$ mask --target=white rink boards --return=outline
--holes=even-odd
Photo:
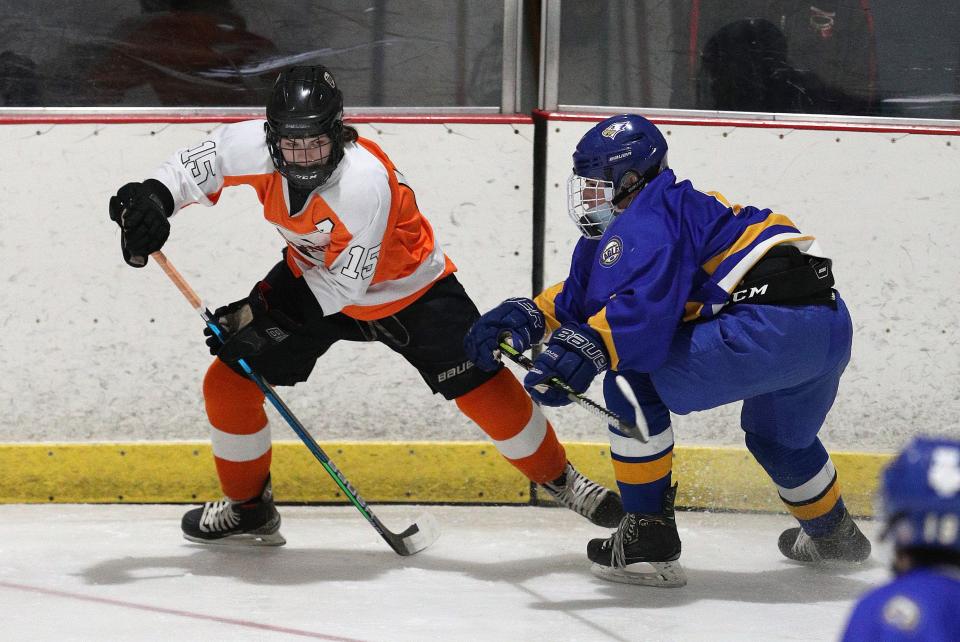
[[[0,158],[6,175],[5,216],[0,217],[0,279],[12,304],[0,309],[0,324],[11,339],[5,345],[7,370],[16,375],[0,380],[0,441],[194,440],[208,436],[199,387],[209,359],[196,315],[157,268],[129,269],[120,258],[118,229],[107,217],[108,198],[124,182],[141,179],[175,150],[203,139],[214,123],[8,125],[0,129]],[[855,328],[853,357],[821,436],[830,449],[893,451],[914,431],[950,434],[960,416],[959,301],[942,293],[960,270],[960,224],[955,205],[960,197],[960,146],[955,128],[944,135],[791,129],[789,124],[769,128],[702,124],[664,125],[672,167],[702,190],[718,189],[734,201],[775,208],[818,237],[833,260],[839,287],[852,312]],[[360,123],[361,134],[381,144],[410,182],[444,249],[460,268],[458,276],[482,310],[509,296],[530,295],[533,252],[533,125],[529,123],[385,123]],[[317,438],[361,440],[472,440],[484,436],[451,405],[432,395],[417,373],[383,345],[337,344],[323,357],[309,382],[282,394]],[[243,296],[279,257],[280,238],[264,220],[252,189],[229,189],[215,208],[192,206],[176,216],[165,254],[213,308]],[[593,122],[550,122],[548,134],[545,258],[547,283],[564,277],[577,233],[565,214],[565,185],[574,144]],[[682,445],[742,445],[736,403],[723,409],[677,418],[674,429]],[[563,440],[600,441],[606,436],[586,412],[548,411]]]
[[[841,380],[838,396],[820,434],[827,447],[877,451],[899,449],[906,434],[921,432],[956,436],[960,417],[960,354],[956,327],[960,319],[960,303],[943,296],[942,284],[955,282],[960,269],[960,255],[953,249],[960,240],[960,219],[955,212],[960,193],[960,148],[956,129],[943,129],[944,136],[906,131],[857,131],[857,127],[826,123],[806,129],[783,123],[719,123],[707,119],[673,122],[654,117],[667,140],[669,163],[679,180],[689,180],[701,192],[718,191],[733,203],[771,209],[789,216],[804,233],[815,235],[825,254],[832,259],[837,289],[848,305],[854,328],[852,358]],[[545,285],[565,279],[576,237],[566,211],[566,180],[570,172],[572,150],[594,121],[563,121],[551,121],[548,133],[545,260]],[[739,402],[714,410],[675,418],[674,427],[679,443],[740,445]],[[603,388],[595,382],[590,393],[601,397]]]

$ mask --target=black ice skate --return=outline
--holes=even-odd
[[[675,522],[674,505],[677,488],[676,483],[664,492],[662,514],[626,513],[612,536],[606,539],[593,539],[588,543],[587,556],[593,563],[591,571],[600,578],[616,582],[661,587],[678,587],[686,585],[686,576],[678,560],[681,552],[681,543]]]
[[[616,493],[594,482],[582,474],[567,461],[563,474],[557,479],[542,485],[558,503],[580,514],[598,526],[615,527],[620,521],[624,513],[620,496]]]
[[[182,528],[185,539],[193,542],[209,544],[235,544],[246,545],[279,546],[287,543],[279,531],[281,519],[273,501],[271,484],[269,476],[263,490],[259,497],[244,501],[236,502],[229,499],[205,503],[203,507],[190,510],[182,517]]]
[[[858,564],[866,560],[871,552],[871,545],[869,540],[860,530],[848,512],[844,511],[843,518],[834,530],[828,535],[821,537],[811,537],[798,527],[785,530],[780,536],[778,543],[781,553],[792,560],[819,565],[846,564]]]

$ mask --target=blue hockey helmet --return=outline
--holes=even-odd
[[[883,473],[881,493],[882,510],[886,521],[886,535],[892,538],[896,548],[946,549],[960,554],[960,441],[955,440],[918,437],[911,441]]]
[[[573,172],[568,181],[568,212],[586,238],[599,238],[614,217],[624,209],[634,195],[667,167],[667,143],[659,129],[647,119],[635,114],[622,114],[605,119],[590,129],[580,140],[573,154]]]

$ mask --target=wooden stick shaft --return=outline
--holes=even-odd
[[[203,305],[200,298],[183,277],[167,259],[162,251],[158,250],[150,255],[167,275],[189,302],[194,309],[203,312]]]

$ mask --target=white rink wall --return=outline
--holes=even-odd
[[[201,321],[156,265],[135,271],[120,259],[118,229],[107,217],[108,197],[124,182],[141,179],[176,149],[202,140],[213,124],[7,125],[0,127],[3,204],[0,219],[0,276],[5,300],[0,310],[0,339],[6,376],[0,379],[0,441],[166,440],[207,438],[199,385],[210,358],[203,343]],[[818,239],[834,260],[840,290],[852,310],[856,333],[853,359],[824,433],[831,448],[874,451],[892,450],[917,431],[960,434],[960,349],[957,330],[960,305],[952,295],[959,271],[960,141],[958,137],[665,124],[674,170],[702,190],[719,189],[733,201],[770,207],[787,214]],[[458,276],[483,311],[508,296],[531,294],[533,125],[525,124],[373,124],[358,124],[361,134],[380,144],[408,178],[444,249],[459,266]],[[400,440],[475,440],[484,435],[439,396],[433,396],[412,367],[381,345],[340,343],[321,359],[310,381],[279,392],[317,439]],[[280,238],[262,218],[255,193],[243,187],[227,190],[217,207],[190,206],[176,217],[165,253],[212,308],[239,298],[279,259]],[[548,160],[546,283],[564,277],[576,232],[565,214],[564,191],[571,149],[590,122],[550,122]],[[677,419],[678,444],[742,444],[734,406]],[[563,440],[604,441],[603,428],[580,408],[549,410]],[[295,437],[272,412],[275,439]]]
[[[121,261],[118,227],[108,219],[108,198],[125,182],[142,179],[178,148],[199,143],[214,124],[72,125],[17,125],[0,127],[0,157],[3,169],[3,213],[0,219],[0,278],[5,298],[17,304],[0,307],[0,340],[7,376],[0,381],[0,441],[206,439],[209,433],[201,396],[201,380],[211,359],[203,342],[203,323],[157,265],[135,270]],[[394,124],[357,125],[361,135],[381,144],[410,182],[444,249],[459,267],[458,277],[481,308],[489,308],[509,293],[531,291],[532,124]],[[383,345],[339,343],[324,356],[307,384],[280,389],[280,394],[317,439],[480,439],[483,434],[440,397],[433,396],[417,372]],[[281,238],[262,217],[260,202],[250,187],[226,189],[217,207],[189,206],[176,215],[164,252],[211,308],[239,299],[280,259]],[[297,438],[270,407],[275,439]]]

